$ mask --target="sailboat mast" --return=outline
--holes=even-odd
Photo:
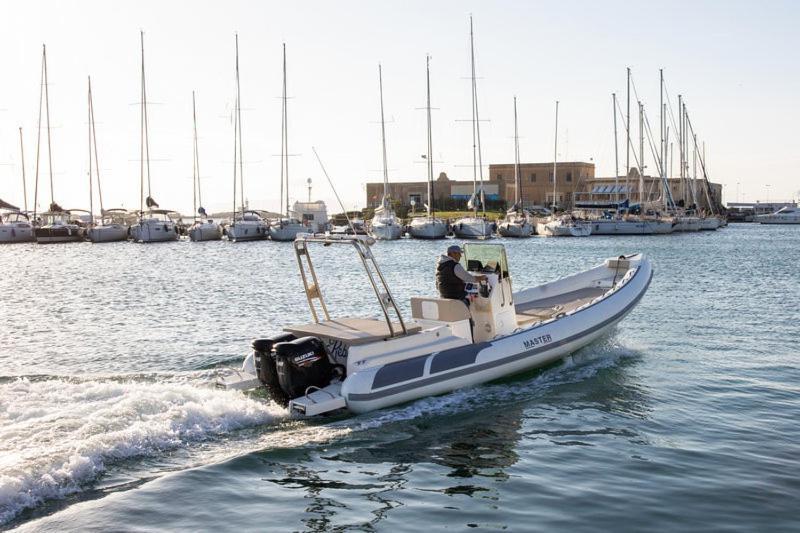
[[[89,78],[89,108],[91,128],[91,133],[92,137],[91,144],[93,148],[94,158],[94,166],[97,183],[98,196],[100,207],[100,216],[102,217],[104,213],[102,190],[101,186],[99,160],[96,136],[96,127],[94,115],[93,100],[91,92],[91,82]]]
[[[618,138],[617,129],[616,94],[612,92],[612,107],[614,130],[614,140],[615,162],[615,189],[616,193],[615,196],[616,210],[619,214],[619,194],[618,171],[619,158],[618,155]]]
[[[234,136],[234,146],[233,169],[233,207],[231,219],[231,225],[235,225],[237,188],[238,156],[238,114],[237,112],[239,104],[237,95],[235,99],[233,114]],[[235,34],[235,40],[236,44],[235,48],[236,54],[236,59],[237,75],[238,73],[238,34]],[[237,84],[238,82],[238,75],[237,77]]]
[[[22,127],[19,127],[20,148],[21,158],[22,180],[24,200],[24,209],[27,214],[28,211],[28,205],[27,192],[25,172],[25,168],[24,153],[23,142]]]
[[[553,177],[553,200],[552,204],[553,216],[555,215],[556,205],[556,194],[557,172],[557,149],[558,127],[558,110],[559,102],[556,100],[555,123],[554,148]]]
[[[146,94],[146,78],[144,64],[143,32],[141,32],[142,73],[142,104],[143,114],[144,136],[144,146],[148,192],[148,196],[152,201],[151,176],[150,169],[149,148],[148,120]]]
[[[193,218],[196,223],[197,219],[197,197],[199,190],[199,177],[198,160],[197,137],[196,112],[195,91],[192,91],[193,139]],[[202,207],[202,202],[199,203]]]
[[[431,113],[430,88],[430,70],[429,66],[430,60],[430,56],[426,54],[426,104],[427,126],[427,167],[428,172],[427,199],[427,209],[429,218],[433,218],[434,214],[433,197],[433,185],[432,136]]]
[[[472,209],[475,216],[477,215],[478,190],[477,185],[477,152],[476,131],[475,88],[474,48],[473,25],[473,19],[470,15],[470,34],[471,66],[471,85],[472,107],[472,125],[473,147],[473,204]]]
[[[39,167],[40,157],[41,135],[42,104],[44,88],[44,61],[45,57],[44,52],[44,44],[43,49],[42,64],[40,76],[40,96],[38,113],[37,130],[36,155],[35,174],[34,207],[33,205],[34,217],[34,222],[36,219],[38,200]]]
[[[486,214],[483,180],[482,153],[481,149],[480,126],[480,122],[478,106],[477,87],[475,63],[473,24],[471,15],[470,17],[470,35],[471,49],[473,101],[474,113],[475,135],[477,143],[477,156],[478,174],[480,186],[480,201],[484,219]]]
[[[626,98],[627,102],[626,117],[626,176],[625,178],[627,195],[630,199],[629,177],[630,171],[630,147],[631,143],[630,132],[630,84],[631,70],[629,66],[627,69],[627,89]]]
[[[283,146],[282,150],[285,161],[282,165],[285,170],[285,216],[289,218],[289,173],[288,130],[288,112],[287,89],[286,47],[283,42],[283,111],[282,116],[283,130],[282,134],[283,138]],[[283,194],[284,185],[282,182],[281,188]]]
[[[89,205],[90,223],[94,221],[93,214],[93,189],[92,185],[93,177],[92,152],[92,139],[91,130],[92,126],[91,115],[91,104],[92,100],[91,85],[91,79],[89,75],[88,80],[87,107],[87,128],[89,165],[88,166],[89,198]]]
[[[49,109],[48,78],[47,73],[46,50],[45,44],[43,46],[43,61],[44,83],[45,104],[46,116],[47,139],[48,147],[48,165],[51,194],[51,204],[54,203],[54,187],[53,180],[52,157],[50,124]]]
[[[384,209],[388,209],[389,195],[387,158],[386,149],[385,130],[384,109],[382,83],[382,68],[379,62],[379,81],[380,101],[381,123],[382,156],[383,164],[384,191],[383,202]]]
[[[236,34],[236,86],[237,90],[236,103],[236,112],[237,118],[236,125],[238,136],[238,158],[239,170],[240,192],[242,212],[244,215],[245,205],[243,186],[243,159],[242,136],[241,106],[240,87],[239,61],[238,42],[238,34]]]
[[[638,103],[639,113],[639,124],[640,142],[639,165],[639,203],[643,205],[644,199],[644,156],[644,114],[643,105],[640,100]]]
[[[519,152],[517,106],[517,99],[514,95],[514,135],[515,157],[515,207],[518,212],[522,212],[521,197],[520,163]]]
[[[140,31],[141,45],[141,68],[140,91],[140,176],[140,219],[143,215],[144,207],[144,130],[145,126],[144,117],[144,60],[143,37],[143,32]]]

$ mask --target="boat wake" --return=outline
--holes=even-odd
[[[80,379],[32,377],[0,380],[0,525],[7,523],[25,509],[38,506],[47,500],[58,499],[83,491],[113,465],[135,458],[154,458],[229,434],[237,430],[276,422],[286,417],[283,410],[272,404],[238,393],[203,387],[210,377],[209,371],[165,376],[134,376]]]

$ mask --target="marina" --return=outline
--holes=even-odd
[[[0,48],[0,205],[0,531],[564,531],[800,531],[798,467],[800,351],[795,297],[800,259],[800,199],[791,142],[799,120],[791,53],[799,47],[800,7],[790,3],[670,4],[654,13],[611,0],[549,4],[409,2],[402,9],[356,0],[298,4],[233,0],[224,6],[89,1],[80,8],[51,0],[10,1]]]

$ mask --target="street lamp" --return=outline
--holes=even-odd
[[[412,215],[414,215],[415,211],[415,207],[416,203],[415,199],[412,198],[410,201],[410,203],[412,210]]]

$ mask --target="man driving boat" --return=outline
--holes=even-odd
[[[469,306],[469,301],[467,298],[466,283],[477,283],[488,278],[484,275],[473,275],[466,271],[460,262],[463,252],[460,246],[456,245],[452,245],[447,248],[446,254],[439,257],[436,268],[436,286],[441,298],[462,300]]]

